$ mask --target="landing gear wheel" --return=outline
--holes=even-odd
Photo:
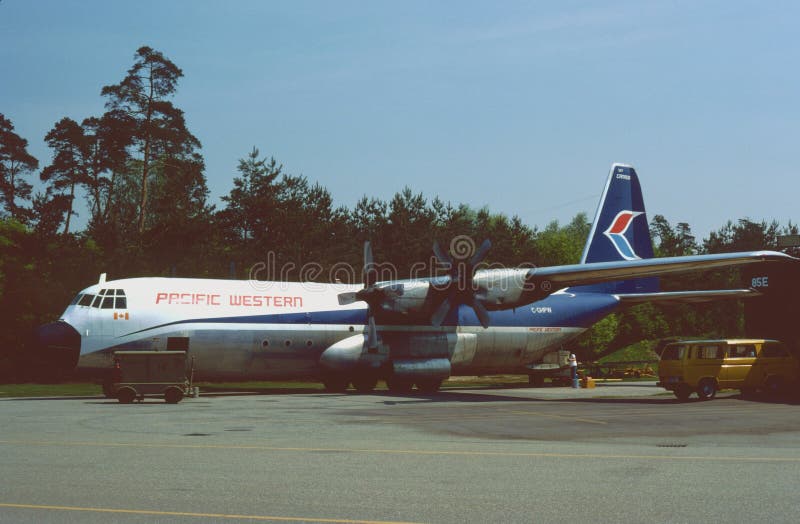
[[[705,379],[700,382],[697,389],[698,397],[702,400],[709,400],[714,398],[716,394],[717,390],[716,382],[712,379]]]
[[[344,393],[349,385],[349,381],[343,377],[335,376],[324,377],[322,381],[326,392],[331,393]]]
[[[168,387],[164,394],[164,400],[168,403],[172,404],[176,404],[182,400],[184,395],[183,391],[177,387]]]
[[[442,379],[430,379],[416,382],[417,389],[422,393],[430,394],[431,393],[436,393],[440,388],[442,383]]]
[[[688,400],[692,392],[691,388],[685,384],[679,384],[673,392],[676,397],[679,401],[684,402]]]
[[[123,387],[118,390],[116,394],[119,403],[124,404],[131,404],[135,399],[137,395],[135,390],[130,387]]]
[[[353,379],[352,383],[357,392],[362,394],[371,393],[375,388],[377,384],[377,378],[373,376],[358,376]]]
[[[413,388],[413,382],[401,379],[392,378],[386,381],[387,387],[390,392],[395,393],[406,394],[411,392]]]
[[[544,378],[542,375],[536,374],[530,374],[532,375],[528,375],[529,385],[529,386],[534,387],[543,387],[544,385]]]

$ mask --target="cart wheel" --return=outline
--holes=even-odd
[[[130,387],[123,387],[117,390],[116,396],[119,402],[123,404],[131,404],[135,399],[137,395],[135,390]]]
[[[106,398],[116,398],[115,390],[112,382],[104,381],[102,384],[102,392]]]
[[[164,394],[164,398],[166,402],[171,404],[175,404],[181,401],[184,395],[181,389],[173,386],[166,389]]]

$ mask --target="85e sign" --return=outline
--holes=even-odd
[[[751,288],[762,288],[769,287],[769,276],[762,276],[760,277],[753,277],[751,281]]]

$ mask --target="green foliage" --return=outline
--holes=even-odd
[[[583,248],[586,242],[591,226],[585,213],[578,213],[567,226],[561,227],[556,220],[552,222],[538,235],[536,240],[537,250],[537,255],[536,265],[547,266],[565,264],[575,264],[580,261]]]

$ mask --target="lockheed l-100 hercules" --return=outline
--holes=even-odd
[[[478,269],[491,244],[486,240],[468,257],[454,258],[435,245],[433,250],[440,263],[450,269],[446,275],[406,280],[380,280],[369,244],[365,246],[363,284],[356,285],[170,278],[137,278],[98,282],[80,292],[57,321],[38,330],[39,349],[46,359],[64,367],[102,375],[113,366],[113,353],[119,350],[185,350],[194,360],[196,380],[253,380],[317,378],[331,391],[343,391],[351,384],[360,392],[370,391],[383,379],[391,391],[435,391],[448,376],[522,372],[611,313],[629,305],[645,302],[693,302],[753,296],[756,289],[659,292],[658,275],[774,261],[798,262],[785,254],[767,251],[655,258],[638,177],[632,166],[616,163],[611,170],[579,265],[505,269]]]

